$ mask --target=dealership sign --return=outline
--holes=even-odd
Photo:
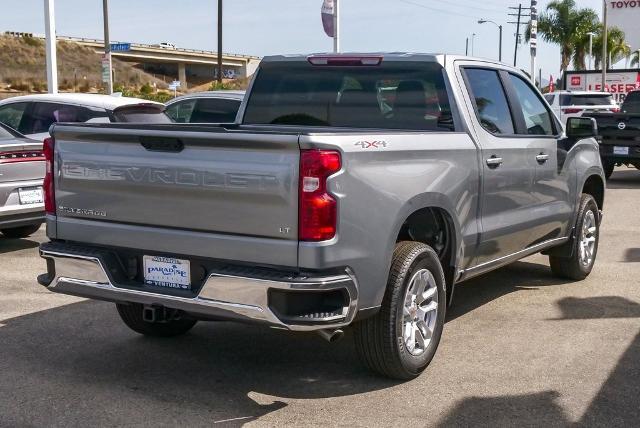
[[[640,0],[607,0],[609,27],[619,27],[626,34],[626,40],[634,51],[640,49],[640,20]]]
[[[616,72],[608,72],[606,82],[605,91],[611,93],[618,102],[622,102],[628,93],[640,87],[640,73],[636,71],[624,71]],[[573,91],[602,91],[602,75],[599,73],[575,72],[567,72],[566,89]]]

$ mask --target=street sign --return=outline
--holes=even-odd
[[[172,81],[169,85],[169,89],[172,90],[176,91],[175,90],[181,87],[181,82],[179,81]]]
[[[112,52],[122,52],[129,51],[131,47],[131,43],[113,43],[109,45]]]
[[[104,54],[101,61],[102,67],[102,81],[103,83],[107,83],[109,82],[110,74],[110,61],[109,56],[108,54]]]

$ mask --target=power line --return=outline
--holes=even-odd
[[[488,7],[483,7],[464,4],[453,4],[452,5],[450,1],[442,0],[427,0],[429,1],[433,1],[441,3],[443,3],[448,6],[460,7],[461,8],[472,9],[481,11],[486,12],[502,12],[503,8],[492,7],[486,8]]]
[[[400,2],[419,7],[429,10],[445,14],[452,15],[460,16],[475,19],[480,19],[479,17],[458,12],[442,9],[437,8],[414,2],[410,0],[397,0]]]

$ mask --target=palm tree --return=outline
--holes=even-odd
[[[603,50],[603,31],[601,27],[598,31],[593,43],[595,63],[596,69],[599,69],[603,63],[609,67],[621,60],[627,57],[631,54],[630,48],[626,41],[625,34],[623,31],[616,27],[609,28],[607,42],[607,58],[603,60],[602,56]],[[611,60],[611,64],[608,64],[610,56]]]
[[[538,30],[542,39],[546,41],[560,46],[561,54],[561,70],[566,71],[573,59],[575,68],[585,68],[585,58],[588,51],[588,33],[596,30],[599,25],[599,19],[597,13],[592,9],[587,8],[577,9],[575,0],[554,0],[548,4],[545,12],[540,15],[538,23]],[[530,25],[526,32],[528,41],[530,38]]]

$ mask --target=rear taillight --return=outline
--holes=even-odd
[[[341,158],[339,152],[326,150],[302,150],[300,161],[299,215],[299,240],[304,241],[309,241],[313,242],[329,240],[335,236],[337,227],[337,201],[327,190],[327,178],[341,170]]]
[[[610,111],[614,113],[620,113],[621,111],[622,110],[618,107],[613,107],[615,108],[611,108]]]
[[[577,114],[582,112],[583,110],[584,109],[570,108],[565,108],[564,110],[563,108],[563,113],[568,114]]]
[[[41,161],[45,160],[42,150],[22,150],[24,151],[0,152],[0,164],[5,164],[26,162]]]
[[[54,172],[54,149],[55,143],[53,138],[46,138],[44,141],[43,150],[46,168],[45,171],[45,175],[43,185],[45,212],[48,214],[56,215],[55,205]]]

